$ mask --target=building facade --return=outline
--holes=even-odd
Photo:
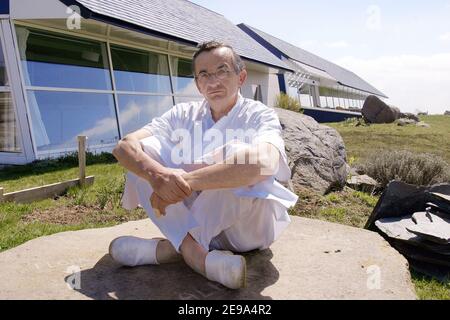
[[[249,80],[242,90],[244,96],[258,99],[269,105],[279,91],[277,74],[291,70],[283,62],[273,57],[261,46],[255,46],[254,41],[238,28],[219,14],[184,0],[146,1],[147,8],[142,9],[142,1],[99,1],[15,0],[1,6],[0,89],[0,164],[24,164],[35,160],[59,156],[76,150],[78,134],[88,136],[88,149],[93,152],[110,151],[120,139],[129,133],[140,128],[178,103],[202,99],[195,85],[191,65],[192,57],[198,43],[212,39],[230,43],[245,60],[249,73]],[[137,9],[147,12],[145,21],[135,13]],[[212,23],[222,25],[222,31],[207,26]],[[167,23],[160,26],[161,21],[171,20],[172,26]],[[162,10],[171,17],[165,17],[157,10]]]
[[[328,122],[332,122],[336,119],[343,119],[339,115],[347,114],[354,117],[362,109],[365,99],[370,95],[375,95],[382,99],[388,98],[383,93],[361,78],[352,72],[320,57],[248,25],[242,23],[237,26],[262,45],[275,56],[284,62],[294,70],[294,72],[287,72],[279,75],[280,89],[284,92],[297,99],[306,112],[310,112],[315,115],[316,120],[320,121],[318,112],[313,111],[326,111],[334,113],[336,115],[323,116]],[[324,110],[320,108],[329,109]]]
[[[202,99],[196,87],[191,67],[192,57],[199,43],[211,40],[221,41],[232,45],[245,62],[248,70],[248,80],[242,90],[243,96],[259,100],[272,107],[280,91],[291,91],[295,88],[304,106],[307,100],[314,106],[324,106],[321,102],[336,98],[332,91],[340,88],[331,86],[316,86],[314,80],[323,83],[326,72],[307,77],[299,71],[312,67],[289,58],[276,56],[265,46],[221,15],[185,0],[38,0],[2,0],[0,7],[0,164],[25,164],[35,160],[56,157],[76,151],[78,134],[88,136],[88,150],[92,152],[111,151],[118,141],[127,134],[140,128],[178,103]],[[347,99],[350,94],[357,96],[358,92],[345,89]]]

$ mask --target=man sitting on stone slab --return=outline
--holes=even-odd
[[[196,86],[205,99],[201,102],[180,103],[141,129],[128,135],[118,143],[112,153],[128,171],[122,203],[125,208],[130,210],[140,205],[145,209],[149,217],[167,239],[141,239],[133,237],[120,237],[110,243],[110,254],[115,261],[125,266],[152,265],[174,262],[181,258],[194,270],[210,280],[218,282],[229,288],[236,289],[244,287],[246,279],[246,262],[244,256],[232,254],[266,249],[277,239],[290,222],[287,209],[296,204],[298,197],[279,183],[291,179],[281,133],[281,127],[276,111],[259,102],[243,98],[240,94],[240,89],[248,75],[243,62],[230,46],[215,42],[208,42],[200,45],[192,60]]]

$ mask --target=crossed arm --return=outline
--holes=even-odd
[[[120,141],[114,149],[113,154],[122,166],[150,183],[154,192],[151,197],[151,205],[160,212],[164,213],[167,206],[180,202],[191,195],[192,191],[201,191],[215,189],[235,188],[253,185],[264,180],[269,176],[275,174],[280,156],[278,151],[272,144],[264,143],[258,146],[245,148],[238,151],[224,162],[202,167],[196,170],[187,173],[180,169],[166,168],[143,151],[139,141],[151,135],[148,131],[142,129],[128,135]]]

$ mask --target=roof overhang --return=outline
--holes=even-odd
[[[181,43],[179,44],[195,47],[200,43],[193,41],[178,37],[165,33],[160,32],[144,27],[119,19],[101,14],[93,11],[80,4],[75,0],[57,0],[59,1],[67,6],[75,5],[79,7],[81,16],[86,19],[91,19],[113,25],[119,27],[134,31],[170,41]],[[282,72],[294,72],[288,66],[284,67],[257,60],[241,53],[241,57],[246,60],[257,63],[262,64],[271,68],[275,68]],[[281,64],[285,64],[280,60]]]
[[[292,87],[299,88],[306,84],[314,85],[319,86],[323,83],[325,83],[329,86],[333,85],[339,82],[325,71],[305,64],[295,60],[291,59],[282,59],[289,66],[291,66],[294,71],[288,75],[287,80],[288,84]]]
[[[320,80],[322,79],[326,79],[331,81],[338,82],[338,80],[333,77],[328,73],[325,71],[308,65],[292,59],[288,60],[300,71],[310,75],[312,77],[316,78]]]
[[[195,52],[195,49],[199,43],[191,39],[187,39],[159,31],[127,21],[124,19],[120,19],[107,15],[96,12],[75,0],[39,0],[38,7],[35,0],[13,0],[11,6],[11,18],[18,21],[34,20],[35,21],[39,19],[43,20],[56,19],[65,20],[75,14],[79,14],[81,18],[95,21],[119,28],[124,29],[163,40],[176,43],[183,46],[193,48],[192,52]],[[241,52],[240,55],[246,61],[263,65],[272,69],[278,69],[277,73],[294,72],[294,70],[285,64],[283,61],[279,60],[280,64],[272,64],[267,61],[262,61],[247,54]]]

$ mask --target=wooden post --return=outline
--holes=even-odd
[[[87,137],[85,136],[78,136],[78,150],[79,170],[79,176],[80,186],[84,186],[85,185],[86,177],[86,143]]]
[[[3,202],[4,188],[0,187],[0,203]]]

